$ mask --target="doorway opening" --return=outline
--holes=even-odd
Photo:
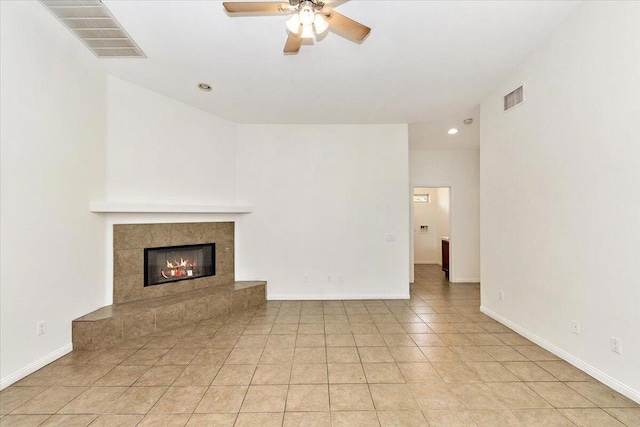
[[[414,265],[436,265],[440,267],[442,277],[448,280],[451,275],[452,266],[450,260],[451,238],[451,191],[450,187],[412,187],[412,194],[412,279],[414,274]]]

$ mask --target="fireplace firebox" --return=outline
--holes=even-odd
[[[150,248],[144,248],[144,286],[150,286],[157,285],[184,280],[188,280],[215,275],[215,243],[178,246]]]

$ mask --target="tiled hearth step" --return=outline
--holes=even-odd
[[[261,281],[235,282],[231,284],[183,293],[171,296],[153,298],[107,306],[72,321],[72,340],[74,350],[89,350],[109,348],[125,340],[166,331],[208,319],[228,316],[265,303],[266,282]]]

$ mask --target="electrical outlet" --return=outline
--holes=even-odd
[[[501,290],[499,292],[499,299],[500,301],[504,300],[504,292],[505,291]]]
[[[37,335],[41,335],[45,334],[45,325],[46,327],[45,321],[42,321],[37,323]]]
[[[571,332],[577,335],[581,334],[580,333],[580,323],[576,321],[571,321]]]
[[[620,354],[622,353],[622,344],[620,339],[615,337],[611,337],[611,351]]]
[[[332,281],[331,275],[328,275],[327,277],[327,281],[330,282]]]
[[[303,275],[303,279],[306,283],[309,279],[309,275],[308,274],[305,274]]]

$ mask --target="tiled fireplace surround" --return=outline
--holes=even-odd
[[[113,266],[114,280],[114,304],[177,294],[234,282],[234,222],[208,222],[201,223],[126,224],[115,224],[113,230],[114,262]],[[144,261],[144,248],[174,246],[209,243],[216,242],[216,275],[212,276],[176,282],[164,285],[144,287],[143,265]]]
[[[235,282],[234,259],[234,222],[203,222],[199,223],[121,224],[113,225],[113,305],[107,306],[74,320],[72,326],[73,349],[91,349],[108,348],[124,340],[159,333],[204,320],[216,317],[222,317],[265,303],[266,282]],[[144,248],[199,244],[216,243],[216,275],[153,286],[144,287]]]

